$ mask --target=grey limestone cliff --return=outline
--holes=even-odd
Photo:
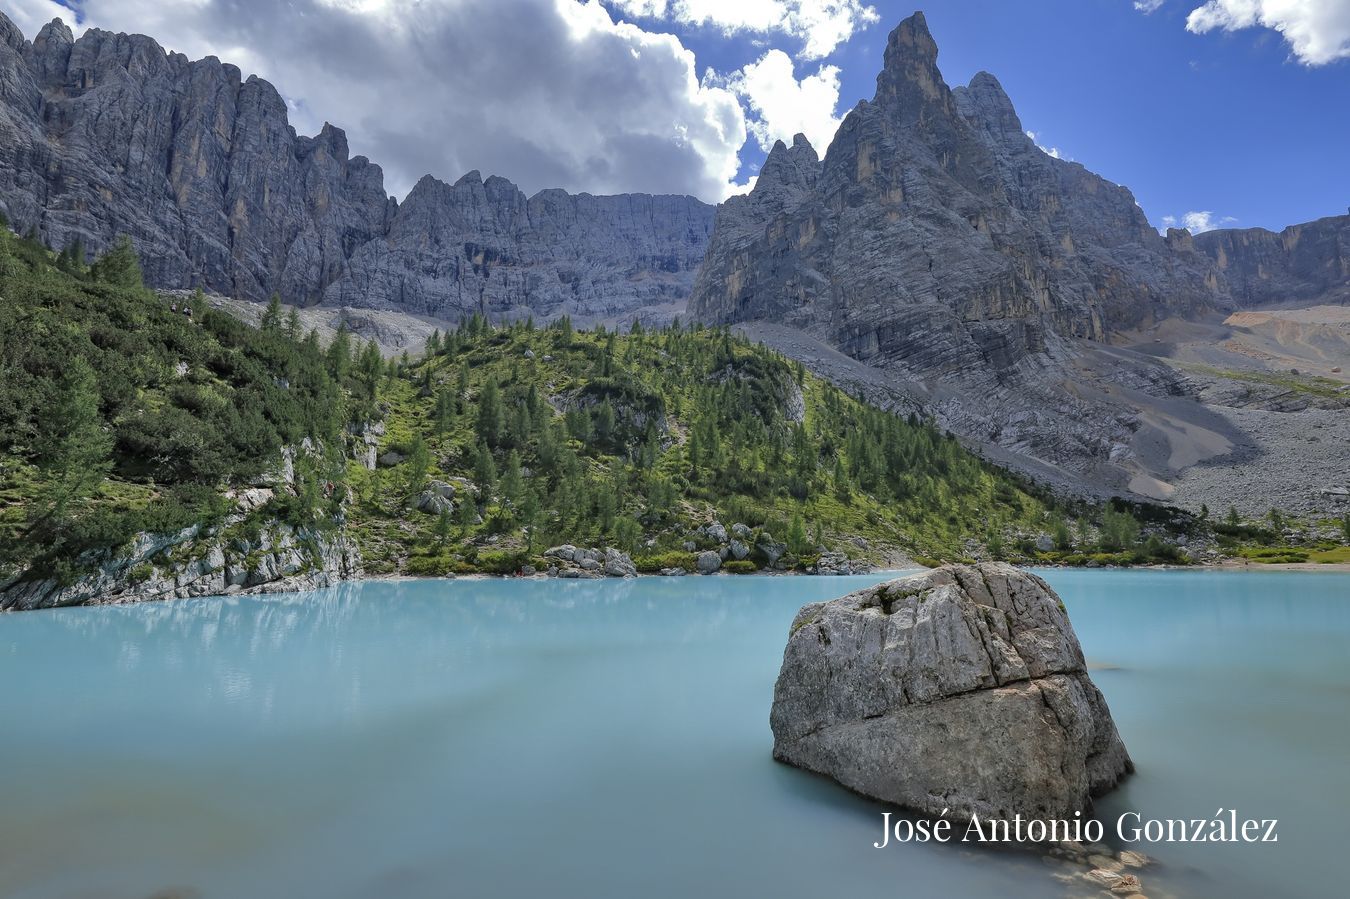
[[[451,319],[477,311],[499,318],[574,314],[584,319],[667,318],[682,306],[710,233],[714,208],[691,197],[636,195],[601,197],[548,190],[527,199],[509,180],[470,173],[451,186],[427,176],[400,205],[385,193],[382,170],[363,156],[351,156],[343,130],[327,124],[316,137],[299,136],[289,124],[285,101],[271,84],[212,57],[194,61],[164,50],[149,37],[90,29],[77,40],[59,19],[44,27],[31,43],[0,13],[0,208],[18,230],[32,229],[58,249],[79,239],[88,253],[104,248],[121,232],[134,238],[150,285],[167,288],[200,287],[230,297],[263,301],[275,291],[287,302],[388,308]]]
[[[1305,305],[1312,302],[1341,304],[1350,303],[1350,213],[1290,226],[1277,233],[1262,228],[1216,230],[1194,235],[1193,248],[1213,262],[1234,302],[1243,307]]]

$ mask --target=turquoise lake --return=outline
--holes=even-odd
[[[573,582],[495,580],[368,582],[305,595],[197,600],[0,615],[0,894],[6,897],[652,897],[1035,897],[1075,895],[1037,854],[958,845],[871,846],[881,836],[881,806],[771,760],[768,711],[790,621],[797,608],[895,575],[845,578],[700,578]],[[1278,844],[1143,844],[1158,864],[1140,872],[1148,897],[1344,896],[1343,829],[1350,790],[1350,576],[1340,572],[1040,571],[1061,594],[1139,772],[1096,809],[1109,824],[1129,809],[1150,817],[1204,818],[1234,807],[1243,817],[1279,819]]]

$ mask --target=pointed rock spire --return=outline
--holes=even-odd
[[[1008,95],[996,77],[987,72],[981,71],[974,76],[968,86],[952,89],[957,109],[966,120],[979,131],[983,132],[997,144],[1019,146],[1031,143]]]
[[[51,42],[56,42],[64,44],[71,44],[74,40],[73,32],[61,18],[57,17],[43,27],[35,40],[35,44],[45,44]]]
[[[899,109],[906,119],[923,117],[921,110],[935,105],[949,113],[954,111],[950,91],[945,83],[937,66],[938,49],[921,11],[902,21],[890,34],[884,54],[884,66],[877,78],[877,91],[874,101],[879,105]]]
[[[810,188],[814,186],[820,167],[819,157],[803,133],[794,134],[792,147],[788,148],[781,139],[776,141],[760,170],[756,185],[756,190],[778,184],[799,188]]]
[[[884,57],[884,68],[901,70],[916,60],[935,67],[938,53],[938,47],[928,28],[924,14],[919,10],[909,17],[903,20],[899,24],[889,35]]]

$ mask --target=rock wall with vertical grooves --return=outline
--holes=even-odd
[[[671,303],[682,306],[711,232],[713,208],[691,197],[632,194],[604,197],[547,190],[528,198],[508,180],[470,173],[451,186],[426,176],[400,205],[385,193],[381,168],[362,156],[351,156],[343,130],[327,124],[315,137],[298,136],[288,121],[285,101],[271,84],[212,57],[196,61],[163,50],[152,38],[90,29],[77,40],[59,19],[44,27],[31,43],[0,13],[0,208],[18,230],[34,229],[57,249],[79,239],[90,253],[106,247],[122,232],[133,237],[150,284],[168,288],[197,287],[240,299],[265,300],[273,291],[294,304],[330,303],[395,309],[453,319],[476,310],[496,317],[576,315],[584,319],[669,316]]]

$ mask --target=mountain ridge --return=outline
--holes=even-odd
[[[801,178],[787,158],[816,159],[806,142],[777,146],[750,196],[723,203],[688,305],[693,318],[737,325],[789,354],[818,340],[884,373],[899,394],[895,402],[923,407],[951,430],[1001,456],[1009,452],[1061,469],[1086,490],[1133,493],[1170,501],[1180,472],[1197,464],[1247,464],[1265,452],[1233,418],[1196,401],[1203,389],[1189,371],[1169,364],[1160,351],[1165,323],[1222,321],[1230,312],[1276,301],[1342,302],[1349,284],[1350,215],[1271,232],[1157,233],[1127,188],[1041,150],[1026,134],[1009,97],[993,74],[978,72],[966,86],[948,87],[937,65],[937,45],[918,12],[890,33],[875,96],[848,112],[811,177]],[[842,372],[816,351],[801,351]]]
[[[285,101],[270,83],[211,57],[193,61],[165,50],[151,38],[89,29],[78,40],[59,18],[43,27],[32,43],[0,12],[0,208],[21,231],[32,228],[57,248],[79,241],[86,251],[103,250],[122,232],[133,238],[143,258],[148,282],[164,288],[200,288],[258,302],[277,292],[290,304],[372,305],[453,319],[477,312],[504,319],[529,315],[572,315],[581,321],[632,317],[670,318],[669,304],[682,302],[711,230],[712,207],[690,196],[633,194],[598,196],[545,189],[528,198],[507,179],[470,172],[451,184],[426,175],[401,203],[385,194],[382,169],[363,155],[351,156],[344,131],[328,123],[314,137],[299,136],[289,122]]]

